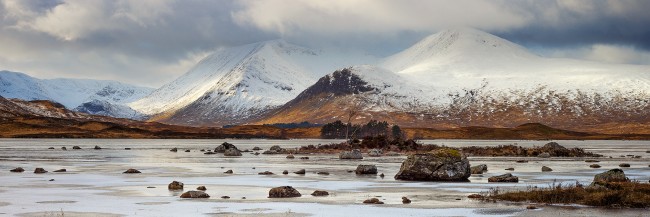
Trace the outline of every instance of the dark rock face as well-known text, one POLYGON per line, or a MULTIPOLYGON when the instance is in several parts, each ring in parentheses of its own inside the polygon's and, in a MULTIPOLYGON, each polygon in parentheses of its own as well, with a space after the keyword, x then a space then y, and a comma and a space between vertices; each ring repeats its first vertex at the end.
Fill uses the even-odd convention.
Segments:
POLYGON ((549 172, 553 171, 550 167, 544 166, 542 166, 541 171, 544 172, 549 172))
POLYGON ((303 175, 307 172, 306 171, 305 169, 301 169, 299 170, 293 173, 295 173, 296 174, 303 175))
POLYGON ((224 153, 224 156, 242 156, 241 152, 237 149, 236 148, 232 148, 230 149, 226 149, 224 153))
POLYGON ((278 187, 270 189, 268 198, 284 198, 297 197, 301 197, 301 194, 294 188, 290 186, 280 186, 282 187, 278 187))
POLYGON ((226 150, 231 149, 237 149, 238 151, 237 147, 232 144, 231 144, 227 142, 222 143, 222 144, 215 148, 214 152, 219 153, 224 153, 226 150))
POLYGON ((14 169, 9 170, 11 171, 9 172, 16 172, 20 173, 25 171, 22 167, 18 167, 14 169))
POLYGON ((39 174, 43 173, 47 173, 49 171, 44 170, 46 169, 40 168, 36 168, 34 171, 34 173, 39 174))
POLYGON ((471 166, 470 168, 471 174, 483 174, 483 173, 488 171, 488 169, 487 165, 483 164, 482 164, 475 166, 471 166))
POLYGON ((377 198, 371 198, 370 199, 366 199, 366 200, 362 202, 365 204, 383 204, 385 203, 381 201, 377 198))
POLYGON ((131 168, 122 173, 129 174, 141 173, 140 171, 136 169, 131 168))
POLYGON ((175 181, 171 182, 168 186, 168 189, 171 190, 182 190, 184 186, 184 184, 182 182, 175 181))
POLYGON ((629 180, 625 175, 624 171, 620 169, 611 169, 611 170, 595 175, 593 181, 592 185, 603 185, 610 182, 629 182, 629 180))
POLYGON ((377 168, 375 165, 358 165, 358 166, 355 171, 356 174, 376 174, 378 173, 377 168))
POLYGON ((469 161, 461 152, 455 149, 448 148, 444 148, 425 154, 415 154, 409 155, 407 159, 402 164, 399 172, 395 175, 395 179, 400 180, 425 181, 467 181, 467 179, 471 174, 469 161))
POLYGON ((410 204, 411 202, 411 200, 406 197, 402 197, 402 203, 405 204, 410 204))
POLYGON ((330 194, 326 191, 317 190, 315 191, 310 195, 315 196, 327 196, 330 194))
POLYGON ((518 177, 514 176, 510 173, 507 173, 502 175, 490 177, 488 178, 488 182, 518 182, 518 177))
POLYGON ((202 191, 188 191, 180 195, 180 198, 208 198, 211 196, 206 193, 202 191))
POLYGON ((351 151, 344 151, 339 154, 339 159, 363 159, 363 157, 361 151, 357 149, 355 149, 351 151))

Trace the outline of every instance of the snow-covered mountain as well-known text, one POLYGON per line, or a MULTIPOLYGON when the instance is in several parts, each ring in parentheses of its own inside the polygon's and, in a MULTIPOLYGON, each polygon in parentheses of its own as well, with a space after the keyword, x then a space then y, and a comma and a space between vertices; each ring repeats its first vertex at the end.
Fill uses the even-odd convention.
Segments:
POLYGON ((355 58, 339 53, 329 53, 310 49, 291 44, 281 40, 273 40, 218 50, 205 58, 184 75, 156 90, 148 96, 129 105, 138 112, 154 116, 153 120, 186 125, 215 125, 243 123, 249 119, 258 117, 267 111, 284 104, 295 97, 320 77, 336 69, 352 64, 359 64, 360 60, 374 61, 368 57, 355 58))
POLYGON ((25 100, 50 100, 61 104, 71 110, 76 110, 96 114, 117 117, 140 119, 145 117, 134 111, 125 105, 149 94, 153 90, 150 88, 135 86, 114 81, 79 79, 38 79, 22 73, 6 71, 0 71, 0 95, 6 98, 13 98, 25 100), (100 108, 96 105, 101 105, 105 108, 100 108), (85 107, 92 106, 92 109, 85 107))

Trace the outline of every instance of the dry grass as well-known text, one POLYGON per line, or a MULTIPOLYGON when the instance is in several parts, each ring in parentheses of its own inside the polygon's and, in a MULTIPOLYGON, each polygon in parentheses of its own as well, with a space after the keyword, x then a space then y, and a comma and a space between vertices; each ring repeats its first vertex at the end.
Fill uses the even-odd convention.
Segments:
POLYGON ((498 188, 493 189, 482 199, 487 199, 520 202, 527 202, 553 204, 578 204, 592 206, 619 208, 650 208, 650 183, 630 182, 615 182, 608 183, 603 186, 583 186, 579 184, 571 184, 553 183, 548 187, 542 188, 530 187, 526 190, 522 191, 500 192, 498 188))

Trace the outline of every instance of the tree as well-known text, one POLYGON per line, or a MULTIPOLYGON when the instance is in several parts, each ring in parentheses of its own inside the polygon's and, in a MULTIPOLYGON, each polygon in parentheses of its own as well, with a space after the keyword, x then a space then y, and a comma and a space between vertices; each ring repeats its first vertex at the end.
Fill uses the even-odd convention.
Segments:
POLYGON ((405 137, 404 133, 398 125, 393 125, 392 130, 391 128, 391 133, 393 140, 398 141, 402 141, 405 137))

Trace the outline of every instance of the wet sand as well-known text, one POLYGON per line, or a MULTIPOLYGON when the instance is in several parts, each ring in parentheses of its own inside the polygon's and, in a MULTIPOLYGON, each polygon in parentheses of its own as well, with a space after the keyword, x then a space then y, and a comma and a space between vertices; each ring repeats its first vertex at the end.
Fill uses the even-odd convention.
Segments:
MULTIPOLYGON (((596 173, 619 167, 618 163, 630 163, 632 168, 624 168, 627 177, 647 182, 650 177, 650 153, 644 153, 650 146, 650 142, 638 141, 599 141, 584 149, 607 156, 599 159, 602 168, 593 169, 581 158, 470 157, 471 165, 488 164, 489 172, 482 175, 472 175, 469 182, 456 183, 446 182, 417 182, 397 181, 393 178, 406 156, 372 158, 365 156, 364 160, 340 160, 334 155, 296 155, 296 159, 286 159, 284 155, 254 155, 244 152, 242 157, 225 157, 221 154, 205 155, 198 149, 213 149, 225 140, 79 140, 67 139, 33 140, 9 140, 0 140, 0 204, 0 214, 26 216, 55 216, 62 211, 67 216, 288 216, 543 216, 613 216, 648 216, 648 210, 627 209, 614 211, 606 209, 575 206, 559 206, 537 205, 541 209, 527 210, 528 203, 482 202, 468 199, 466 195, 488 191, 495 186, 505 190, 524 189, 529 186, 547 186, 554 182, 580 183, 589 184, 596 173), (185 192, 204 184, 211 199, 179 199, 180 191, 168 191, 167 186, 173 179, 185 183, 185 192), (269 188, 285 185, 294 186, 303 196, 299 198, 267 199, 269 188), (360 164, 375 164, 386 175, 383 179, 378 176, 360 176, 348 172, 360 164), (520 177, 520 183, 487 183, 487 177, 510 172, 520 177), (386 204, 380 205, 365 205, 361 201, 375 196, 386 204), (331 195, 324 197, 316 197, 309 195, 315 190, 327 190, 331 195), (44 174, 33 174, 34 167, 42 167, 51 172, 44 174), (121 174, 130 167, 140 170, 142 174, 121 174), (15 167, 25 167, 25 173, 9 173, 15 167), (401 204, 402 195, 414 201, 410 204, 401 204), (550 166, 554 172, 541 172, 541 166, 550 166), (637 159, 619 156, 628 154, 643 156, 637 159), (306 169, 306 175, 292 174, 299 169, 306 169), (66 168, 68 173, 52 173, 59 168, 66 168), (73 145, 80 145, 83 150, 70 150, 73 145), (276 175, 256 175, 268 170, 276 175), (171 147, 178 147, 179 153, 169 152, 171 147), (101 146, 103 150, 92 150, 95 145, 101 146), (521 159, 528 160, 528 163, 514 163, 521 159), (310 160, 300 160, 300 156, 308 156, 310 160), (231 168, 235 174, 223 174, 231 168), (329 172, 329 175, 318 175, 320 171, 329 172), (281 174, 284 169, 290 171, 288 175, 281 174), (516 171, 505 171, 509 167, 514 167, 516 171), (67 146, 67 151, 60 150, 60 146, 67 146), (126 146, 133 150, 123 150, 126 146), (220 197, 230 196, 229 200, 220 197)), ((285 147, 334 142, 330 140, 235 140, 230 142, 242 149, 251 149, 256 146, 266 149, 275 144, 285 147)), ((515 142, 521 145, 542 145, 549 141, 491 141, 438 140, 424 142, 453 146, 510 144, 515 142)), ((584 141, 557 141, 567 147, 583 146, 584 141)))

